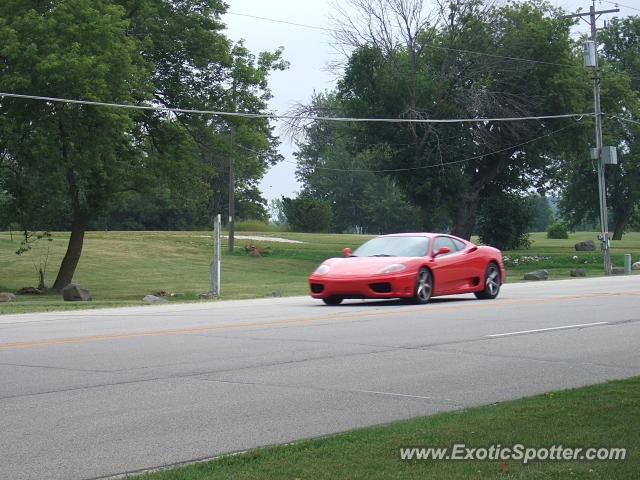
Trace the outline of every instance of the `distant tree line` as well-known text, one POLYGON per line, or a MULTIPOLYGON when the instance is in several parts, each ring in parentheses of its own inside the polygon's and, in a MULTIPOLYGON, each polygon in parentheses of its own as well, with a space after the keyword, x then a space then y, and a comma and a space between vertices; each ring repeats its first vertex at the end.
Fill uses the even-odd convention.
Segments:
MULTIPOLYGON (((349 8, 336 30, 336 40, 348 53, 336 90, 315 95, 310 105, 300 107, 300 112, 340 117, 416 119, 532 117, 526 121, 497 121, 442 123, 331 122, 327 121, 298 122, 291 125, 299 140, 297 177, 304 187, 299 196, 329 203, 334 217, 330 230, 375 233, 416 229, 449 231, 466 239, 477 232, 484 241, 507 249, 527 244, 527 231, 545 229, 553 221, 547 196, 558 197, 557 219, 571 228, 597 224, 598 212, 596 169, 588 149, 595 145, 593 117, 548 119, 541 116, 594 112, 591 71, 583 66, 582 40, 572 40, 570 29, 575 20, 562 17, 565 12, 539 0, 501 4, 481 0, 441 2, 435 12, 423 12, 422 0, 397 1, 347 0, 349 8)), ((640 76, 640 21, 638 17, 611 20, 600 34, 605 144, 618 146, 618 166, 607 166, 608 201, 614 240, 637 221, 640 202, 640 125, 625 120, 638 119, 640 76)))

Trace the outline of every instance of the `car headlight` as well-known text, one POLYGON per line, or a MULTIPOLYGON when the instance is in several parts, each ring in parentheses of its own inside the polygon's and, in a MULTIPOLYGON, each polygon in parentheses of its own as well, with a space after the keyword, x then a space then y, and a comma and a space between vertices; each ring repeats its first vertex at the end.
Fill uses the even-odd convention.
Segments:
POLYGON ((407 268, 406 265, 402 264, 392 264, 384 267, 377 271, 376 273, 380 274, 384 274, 397 272, 405 270, 407 268))
POLYGON ((314 274, 318 275, 322 275, 327 273, 330 269, 331 268, 327 265, 325 264, 321 264, 314 272, 314 274))

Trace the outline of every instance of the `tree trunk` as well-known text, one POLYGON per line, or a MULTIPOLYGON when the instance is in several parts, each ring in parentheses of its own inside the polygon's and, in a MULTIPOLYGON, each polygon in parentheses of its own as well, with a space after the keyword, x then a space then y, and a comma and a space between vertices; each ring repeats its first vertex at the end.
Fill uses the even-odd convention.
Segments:
POLYGON ((476 217, 479 200, 479 191, 471 191, 464 194, 461 199, 456 210, 452 228, 451 234, 464 239, 470 240, 476 221, 476 217))
POLYGON ((628 225, 631 211, 633 209, 624 207, 626 208, 616 209, 615 212, 614 230, 612 240, 621 240, 627 225, 628 225))
POLYGON ((89 221, 89 216, 80 214, 76 212, 74 215, 72 229, 66 253, 63 259, 56 279, 53 286, 56 290, 60 291, 66 286, 71 283, 82 252, 84 237, 89 221))

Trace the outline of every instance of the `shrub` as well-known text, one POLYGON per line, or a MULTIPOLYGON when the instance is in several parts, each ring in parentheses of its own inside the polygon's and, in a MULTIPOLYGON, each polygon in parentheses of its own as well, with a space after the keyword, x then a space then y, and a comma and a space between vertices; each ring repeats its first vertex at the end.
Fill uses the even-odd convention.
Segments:
POLYGON ((306 232, 327 232, 331 225, 333 218, 333 214, 329 202, 305 197, 298 197, 294 199, 284 197, 282 198, 284 213, 286 216, 288 224, 293 231, 306 232))
POLYGON ((485 244, 494 246, 502 250, 512 250, 520 248, 528 248, 531 244, 527 229, 533 218, 534 212, 530 199, 518 195, 514 193, 502 192, 495 192, 484 200, 486 201, 480 206, 477 225, 480 240, 485 244))
POLYGON ((568 239, 568 230, 567 226, 563 223, 554 223, 547 228, 547 239, 568 239))

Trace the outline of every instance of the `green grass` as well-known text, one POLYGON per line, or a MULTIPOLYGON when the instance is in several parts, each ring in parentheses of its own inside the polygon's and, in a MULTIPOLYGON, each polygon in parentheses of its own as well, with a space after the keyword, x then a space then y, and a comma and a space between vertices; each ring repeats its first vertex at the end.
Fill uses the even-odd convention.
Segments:
MULTIPOLYGON (((198 294, 209 290, 209 265, 211 261, 211 239, 206 232, 87 232, 82 258, 73 281, 90 288, 94 302, 64 302, 58 292, 50 290, 41 296, 19 296, 16 302, 0 304, 0 314, 69 309, 140 305, 144 295, 162 290, 175 293, 169 300, 183 302, 198 301, 198 294)), ((344 247, 356 248, 371 236, 359 235, 309 234, 286 232, 243 232, 236 235, 281 237, 304 242, 299 244, 271 242, 262 240, 252 242, 257 246, 269 248, 269 253, 258 258, 248 256, 244 249, 251 241, 237 238, 234 254, 226 253, 226 240, 223 240, 222 299, 258 298, 277 291, 286 296, 308 294, 306 278, 321 261, 332 256, 340 256, 344 247)), ((511 258, 507 263, 507 282, 522 281, 525 271, 546 268, 553 279, 569 278, 570 268, 585 267, 589 276, 603 275, 602 256, 600 252, 575 252, 574 245, 577 241, 596 238, 596 233, 575 233, 567 240, 549 240, 541 233, 532 235, 533 243, 531 249, 504 253, 511 258), (524 257, 538 257, 535 261, 524 257)), ((36 265, 45 255, 46 247, 50 247, 46 283, 52 284, 65 251, 68 233, 54 233, 52 242, 40 243, 30 252, 21 256, 14 254, 20 244, 20 234, 0 233, 0 291, 16 292, 20 287, 37 285, 36 265)), ((623 253, 631 253, 636 261, 640 256, 640 233, 629 233, 621 242, 613 242, 614 265, 622 266, 623 253)))
POLYGON ((280 446, 264 447, 237 455, 226 456, 210 461, 128 478, 141 480, 286 479, 429 479, 448 480, 471 479, 617 479, 637 479, 640 471, 640 377, 577 389, 548 393, 528 398, 356 430, 347 433, 280 446), (568 447, 620 447, 628 449, 624 461, 533 461, 526 464, 516 461, 400 461, 399 448, 405 446, 449 446, 460 443, 473 447, 487 448, 494 444, 508 447, 518 444, 536 448, 557 445, 568 447), (505 462, 509 472, 502 471, 505 462))

